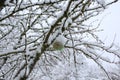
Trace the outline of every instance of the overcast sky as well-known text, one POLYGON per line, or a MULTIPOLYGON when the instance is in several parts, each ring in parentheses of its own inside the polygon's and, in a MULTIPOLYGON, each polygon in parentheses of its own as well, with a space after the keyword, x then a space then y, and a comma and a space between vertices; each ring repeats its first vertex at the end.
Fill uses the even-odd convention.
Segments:
POLYGON ((104 17, 104 19, 103 19, 101 24, 100 27, 101 28, 105 29, 104 30, 102 33, 101 31, 99 35, 102 40, 106 40, 104 41, 109 44, 110 43, 113 41, 115 35, 116 35, 115 39, 115 43, 119 45, 120 47, 120 4, 120 0, 119 1, 119 2, 116 3, 110 6, 104 11, 102 15, 98 15, 103 18, 104 17))

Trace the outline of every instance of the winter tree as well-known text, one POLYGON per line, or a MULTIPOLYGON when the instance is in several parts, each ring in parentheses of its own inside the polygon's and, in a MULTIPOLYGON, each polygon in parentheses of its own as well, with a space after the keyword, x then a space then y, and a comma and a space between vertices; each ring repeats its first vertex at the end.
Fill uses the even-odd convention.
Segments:
POLYGON ((116 45, 114 43, 109 46, 106 46, 103 41, 99 39, 98 35, 96 33, 101 31, 98 26, 93 25, 88 22, 87 21, 93 17, 97 16, 112 4, 117 2, 119 0, 112 0, 108 1, 100 0, 0 0, 0 79, 7 80, 120 80, 120 48, 116 45), (108 67, 104 66, 108 64, 108 67))

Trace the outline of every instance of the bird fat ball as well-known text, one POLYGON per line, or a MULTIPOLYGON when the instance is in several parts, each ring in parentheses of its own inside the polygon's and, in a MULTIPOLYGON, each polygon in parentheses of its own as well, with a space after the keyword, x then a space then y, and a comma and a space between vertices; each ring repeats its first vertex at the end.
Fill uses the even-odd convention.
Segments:
POLYGON ((62 50, 64 47, 63 43, 59 41, 55 41, 53 44, 53 48, 56 50, 62 50))

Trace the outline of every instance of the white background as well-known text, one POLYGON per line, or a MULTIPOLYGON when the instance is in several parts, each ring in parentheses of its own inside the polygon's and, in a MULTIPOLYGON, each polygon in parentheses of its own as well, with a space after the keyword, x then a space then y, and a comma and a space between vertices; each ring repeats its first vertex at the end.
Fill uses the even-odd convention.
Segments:
POLYGON ((120 45, 120 0, 116 3, 114 4, 113 4, 106 9, 105 10, 100 16, 99 14, 99 19, 100 17, 103 18, 102 23, 101 21, 100 28, 103 29, 105 30, 99 33, 100 38, 108 44, 111 44, 113 41, 115 37, 115 39, 114 43, 116 43, 119 47, 120 45))

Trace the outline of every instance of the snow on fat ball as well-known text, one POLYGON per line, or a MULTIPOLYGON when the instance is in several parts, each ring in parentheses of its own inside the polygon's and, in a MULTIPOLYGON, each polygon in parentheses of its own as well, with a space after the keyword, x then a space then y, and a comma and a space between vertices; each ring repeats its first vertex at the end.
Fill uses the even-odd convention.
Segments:
POLYGON ((62 34, 60 35, 59 35, 53 43, 52 45, 54 50, 62 50, 64 47, 65 40, 62 34))

